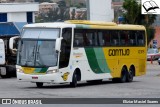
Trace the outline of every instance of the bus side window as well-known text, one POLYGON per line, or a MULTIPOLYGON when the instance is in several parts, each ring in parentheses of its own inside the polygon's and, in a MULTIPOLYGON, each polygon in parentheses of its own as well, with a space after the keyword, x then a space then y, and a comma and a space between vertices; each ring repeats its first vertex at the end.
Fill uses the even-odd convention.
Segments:
POLYGON ((80 47, 84 46, 84 43, 83 34, 82 30, 78 29, 75 29, 74 39, 73 42, 73 46, 76 47, 80 47))
POLYGON ((100 46, 104 46, 105 42, 104 37, 103 39, 103 34, 100 30, 98 33, 98 41, 100 46))
POLYGON ((123 46, 125 45, 125 36, 124 31, 120 31, 119 33, 120 37, 120 45, 123 46))
POLYGON ((106 31, 103 32, 104 44, 106 46, 110 46, 110 41, 111 37, 110 32, 106 30, 106 31))
POLYGON ((74 40, 74 46, 77 46, 75 47, 80 46, 80 42, 78 38, 78 35, 76 33, 74 40))
POLYGON ((86 33, 86 37, 87 41, 86 39, 86 45, 84 46, 93 46, 94 45, 93 34, 92 32, 88 32, 86 33))
POLYGON ((137 42, 138 46, 144 46, 145 43, 144 42, 145 38, 144 40, 144 32, 140 31, 137 31, 137 35, 136 33, 137 37, 137 42))
POLYGON ((74 45, 74 46, 78 46, 79 44, 79 40, 75 38, 74 45))
POLYGON ((130 46, 136 46, 136 32, 134 31, 130 31, 129 37, 130 41, 130 46))
POLYGON ((133 45, 131 46, 135 45, 135 40, 134 39, 130 39, 130 45, 133 45))
POLYGON ((94 36, 94 46, 98 46, 98 38, 97 31, 95 31, 94 34, 93 38, 94 36))
POLYGON ((111 38, 112 36, 111 40, 112 46, 119 46, 119 38, 118 31, 111 31, 111 38))

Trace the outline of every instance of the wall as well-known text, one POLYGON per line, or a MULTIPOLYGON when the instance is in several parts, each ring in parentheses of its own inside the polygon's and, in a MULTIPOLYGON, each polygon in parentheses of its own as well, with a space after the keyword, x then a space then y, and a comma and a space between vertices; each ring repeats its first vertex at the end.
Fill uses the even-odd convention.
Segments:
POLYGON ((0 6, 0 12, 19 12, 34 11, 38 11, 39 7, 39 5, 35 3, 23 3, 25 4, 21 3, 23 4, 19 3, 1 3, 0 6))
POLYGON ((26 22, 27 18, 26 13, 25 12, 21 12, 17 13, 13 12, 14 13, 8 13, 8 22, 26 22))
MULTIPOLYGON (((3 14, 1 13, 6 13, 7 15, 7 21, 3 21, 6 22, 28 22, 30 23, 35 22, 35 13, 33 13, 39 10, 39 5, 36 3, 23 3, 25 4, 21 3, 0 3, 0 13, 3 14), (29 14, 27 16, 27 13, 31 13, 29 14)), ((1 19, 0 21, 2 22, 3 20, 1 19)))

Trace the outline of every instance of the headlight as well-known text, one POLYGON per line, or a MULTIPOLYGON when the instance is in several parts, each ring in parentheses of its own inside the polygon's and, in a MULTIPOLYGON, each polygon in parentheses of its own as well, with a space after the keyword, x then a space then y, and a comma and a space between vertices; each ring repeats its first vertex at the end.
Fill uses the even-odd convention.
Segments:
POLYGON ((52 74, 58 72, 58 70, 56 69, 52 70, 49 70, 45 73, 48 74, 52 74))
POLYGON ((17 72, 23 73, 24 71, 21 69, 17 68, 17 72))

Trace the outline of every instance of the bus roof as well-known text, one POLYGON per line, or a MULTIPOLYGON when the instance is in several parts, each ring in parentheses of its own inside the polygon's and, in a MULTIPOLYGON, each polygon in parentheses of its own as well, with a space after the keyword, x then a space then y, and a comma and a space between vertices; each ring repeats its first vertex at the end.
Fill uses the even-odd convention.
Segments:
POLYGON ((75 24, 81 24, 90 25, 94 25, 107 26, 116 26, 117 24, 113 22, 109 22, 99 21, 95 21, 81 20, 69 20, 64 22, 75 24))
POLYGON ((79 27, 82 27, 87 28, 85 27, 89 26, 89 28, 93 28, 94 30, 94 28, 99 29, 114 29, 121 30, 119 29, 126 30, 145 30, 145 27, 141 25, 137 25, 125 24, 117 24, 113 22, 98 21, 94 21, 82 20, 69 20, 65 22, 68 23, 79 25, 82 25, 79 27))
POLYGON ((25 25, 24 27, 36 27, 51 28, 63 28, 70 27, 79 28, 94 29, 103 29, 118 30, 145 30, 145 27, 141 25, 137 25, 121 24, 117 24, 113 22, 107 22, 99 21, 95 21, 79 20, 69 20, 64 22, 60 22, 44 23, 38 23, 25 25))
POLYGON ((40 23, 28 24, 23 27, 28 28, 32 27, 39 28, 62 28, 68 27, 72 27, 76 26, 73 24, 69 24, 62 22, 49 22, 51 23, 47 22, 49 23, 40 23))

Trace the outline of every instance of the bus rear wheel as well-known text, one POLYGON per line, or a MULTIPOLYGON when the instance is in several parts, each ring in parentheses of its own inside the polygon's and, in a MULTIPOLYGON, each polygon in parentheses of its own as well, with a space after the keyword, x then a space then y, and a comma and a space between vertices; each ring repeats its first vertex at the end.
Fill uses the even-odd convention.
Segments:
POLYGON ((121 76, 119 79, 120 82, 123 83, 127 81, 127 71, 128 73, 127 68, 123 67, 122 69, 121 76))
POLYGON ((72 87, 76 87, 77 85, 77 74, 75 72, 73 75, 72 82, 70 82, 70 86, 72 87))
POLYGON ((132 68, 130 68, 129 72, 127 74, 127 82, 132 82, 133 80, 133 72, 134 72, 132 68))
POLYGON ((41 82, 36 82, 36 84, 38 88, 42 88, 43 87, 43 83, 41 82))

